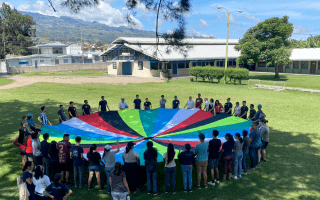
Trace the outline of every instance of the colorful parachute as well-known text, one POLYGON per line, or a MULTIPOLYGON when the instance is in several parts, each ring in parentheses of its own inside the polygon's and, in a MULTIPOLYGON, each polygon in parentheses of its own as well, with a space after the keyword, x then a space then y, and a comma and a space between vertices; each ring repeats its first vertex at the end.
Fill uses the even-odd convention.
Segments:
POLYGON ((80 135, 82 139, 81 146, 84 148, 85 156, 92 144, 97 144, 98 148, 98 152, 103 153, 105 144, 112 145, 112 151, 116 151, 117 147, 116 143, 119 139, 120 147, 120 151, 116 156, 116 161, 122 162, 122 155, 125 150, 127 142, 132 141, 137 145, 133 148, 140 154, 141 165, 144 165, 143 154, 147 148, 146 144, 149 140, 154 142, 154 147, 159 151, 158 162, 164 161, 162 156, 166 151, 169 139, 174 145, 176 150, 180 148, 184 150, 184 144, 189 143, 193 148, 199 143, 198 134, 199 129, 206 137, 206 141, 212 140, 212 131, 217 130, 220 132, 218 137, 224 142, 224 137, 226 133, 235 134, 240 133, 244 130, 249 130, 252 122, 236 117, 224 113, 214 116, 210 112, 206 112, 198 109, 167 109, 159 108, 151 111, 135 110, 112 111, 96 113, 71 119, 57 126, 42 126, 42 133, 49 133, 51 142, 53 140, 58 142, 62 140, 63 135, 67 133, 70 135, 70 143, 75 144, 75 138, 80 135))

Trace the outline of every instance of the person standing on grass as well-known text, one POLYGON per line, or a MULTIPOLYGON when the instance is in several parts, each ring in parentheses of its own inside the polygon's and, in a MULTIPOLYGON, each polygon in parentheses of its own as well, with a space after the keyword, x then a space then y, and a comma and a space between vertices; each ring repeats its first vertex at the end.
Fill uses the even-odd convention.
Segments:
POLYGON ((117 149, 116 151, 112 151, 111 152, 112 146, 107 144, 105 147, 104 152, 102 158, 105 164, 106 182, 108 193, 111 193, 110 176, 110 174, 114 171, 115 167, 115 155, 120 152, 119 140, 118 142, 117 140, 117 149))
POLYGON ((256 122, 260 122, 260 119, 267 117, 266 116, 262 110, 262 106, 260 103, 258 106, 258 112, 257 110, 256 115, 254 121, 256 122))
POLYGON ((104 96, 101 96, 101 101, 99 102, 98 111, 98 113, 101 109, 101 112, 106 112, 107 111, 107 107, 110 112, 110 109, 108 105, 106 100, 105 100, 104 96))
POLYGON ((41 108, 42 112, 39 116, 38 119, 42 126, 45 125, 52 125, 50 121, 48 119, 46 113, 46 107, 44 106, 42 107, 41 108))
POLYGON ((92 112, 90 105, 89 105, 87 100, 84 100, 84 106, 83 104, 82 109, 83 115, 90 115, 92 112))
POLYGON ((267 161, 266 158, 266 149, 268 145, 269 141, 269 137, 270 129, 268 125, 265 123, 269 123, 268 122, 267 120, 263 118, 263 119, 260 120, 260 125, 264 127, 263 128, 260 134, 262 142, 262 147, 261 149, 263 158, 261 160, 262 162, 266 162, 267 161))
POLYGON ((205 111, 209 111, 209 104, 210 104, 208 100, 208 98, 204 98, 205 104, 204 109, 205 111))
POLYGON ((124 110, 129 108, 127 103, 126 103, 124 98, 121 98, 121 103, 120 101, 118 108, 119 106, 119 110, 124 110))
POLYGON ((134 108, 140 110, 141 108, 141 100, 139 99, 139 95, 136 95, 136 98, 133 103, 134 103, 134 108))
POLYGON ((228 98, 227 101, 224 106, 224 113, 231 115, 232 115, 232 106, 233 106, 231 102, 229 101, 232 99, 228 98))
POLYGON ((100 176, 101 168, 100 163, 102 163, 101 157, 100 153, 97 152, 97 147, 94 143, 90 148, 90 152, 87 155, 89 163, 89 171, 88 186, 88 190, 92 189, 91 188, 91 182, 94 174, 96 175, 97 183, 98 183, 99 191, 102 191, 101 185, 101 181, 100 176))
POLYGON ((208 157, 208 143, 205 143, 205 135, 203 134, 199 131, 199 137, 200 143, 196 145, 195 152, 196 157, 197 173, 197 177, 198 183, 197 185, 198 189, 201 189, 200 182, 201 184, 201 176, 203 173, 204 183, 204 187, 207 188, 207 175, 208 157))
MULTIPOLYGON (((59 154, 57 146, 57 142, 56 141, 52 141, 49 148, 49 154, 50 162, 50 166, 53 172, 53 174, 55 174, 59 172, 60 172, 60 171, 59 154)), ((53 180, 53 177, 51 177, 51 180, 53 180)))
POLYGON ((250 104, 250 114, 248 120, 250 120, 254 121, 256 113, 256 110, 254 108, 254 104, 250 104))
POLYGON ((165 98, 164 100, 164 95, 161 95, 160 106, 160 108, 165 108, 166 100, 165 98))
POLYGON ((158 151, 153 147, 153 143, 152 141, 148 141, 147 144, 147 149, 144 153, 144 157, 146 170, 147 178, 147 190, 148 194, 151 194, 152 191, 154 195, 157 195, 157 163, 158 151))
POLYGON ((115 169, 110 175, 110 180, 111 190, 111 194, 114 200, 127 200, 127 196, 130 194, 130 190, 126 179, 126 175, 122 169, 122 165, 120 162, 116 162, 118 163, 115 163, 115 169))
POLYGON ((179 109, 180 103, 180 102, 177 98, 177 96, 174 96, 174 99, 172 104, 172 108, 175 109, 179 109))
POLYGON ((242 134, 243 138, 243 150, 242 148, 243 153, 242 168, 243 172, 241 173, 247 175, 247 167, 246 160, 249 153, 249 149, 250 141, 249 137, 246 136, 248 136, 248 132, 247 130, 243 130, 242 134))
POLYGON ((80 145, 81 141, 81 137, 77 136, 75 139, 76 143, 71 149, 70 156, 73 160, 74 181, 75 187, 83 188, 83 180, 84 164, 83 160, 85 159, 83 156, 84 150, 83 152, 83 148, 80 145))
POLYGON ((27 161, 28 157, 27 159, 26 147, 27 149, 27 141, 29 136, 27 136, 25 135, 26 129, 25 127, 21 127, 19 130, 19 137, 12 143, 16 146, 20 148, 20 154, 22 157, 22 164, 24 165, 27 161))
POLYGON ((54 175, 54 182, 47 187, 43 192, 43 193, 49 197, 54 200, 65 200, 73 193, 71 189, 66 185, 60 182, 62 181, 63 175, 59 173, 58 173, 54 175))
POLYGON ((208 185, 215 186, 215 181, 218 185, 220 183, 219 180, 219 171, 218 167, 220 150, 221 146, 221 140, 216 138, 219 134, 219 131, 215 130, 213 130, 212 135, 213 139, 209 141, 208 151, 209 153, 209 157, 208 155, 209 161, 209 167, 211 170, 212 181, 207 183, 210 184, 208 185), (216 173, 216 180, 214 177, 215 171, 216 173))
POLYGON ((203 101, 202 97, 201 99, 201 94, 198 94, 198 98, 196 100, 196 108, 199 108, 201 110, 202 105, 203 101))
POLYGON ((171 183, 173 195, 174 194, 176 193, 176 176, 175 178, 176 172, 175 153, 176 153, 173 144, 169 141, 168 141, 169 143, 167 149, 167 153, 166 151, 163 155, 163 159, 165 163, 165 193, 168 193, 169 189, 170 180, 171 178, 171 183))
POLYGON ((215 103, 215 107, 214 105, 215 112, 216 114, 220 114, 222 112, 223 106, 219 101, 220 100, 216 100, 215 103))
POLYGON ((243 151, 242 152, 243 146, 243 140, 241 136, 240 137, 240 133, 236 133, 234 138, 236 139, 235 143, 234 144, 233 152, 234 170, 234 179, 241 178, 242 178, 242 174, 241 176, 242 171, 242 167, 243 151))
POLYGON ((241 117, 239 118, 247 119, 248 107, 246 105, 246 101, 243 101, 243 106, 241 108, 241 112, 239 116, 241 117))
POLYGON ((129 187, 131 191, 134 191, 134 193, 138 192, 137 185, 138 179, 137 181, 136 175, 139 168, 140 164, 139 154, 135 151, 133 151, 134 145, 136 145, 132 142, 129 142, 126 147, 126 149, 122 156, 124 163, 124 170, 126 174, 129 187))
POLYGON ((59 160, 60 164, 61 174, 63 175, 62 180, 63 183, 66 179, 66 184, 70 185, 69 180, 69 173, 72 169, 72 165, 70 161, 70 158, 71 144, 69 141, 69 134, 64 134, 63 139, 63 140, 58 143, 59 156, 59 160))
POLYGON ((60 105, 60 110, 58 112, 59 122, 60 124, 65 121, 67 120, 67 115, 66 117, 65 111, 63 105, 60 105))
POLYGON ((226 142, 222 145, 222 149, 221 151, 222 155, 223 167, 224 171, 223 172, 223 181, 226 181, 227 174, 228 174, 228 178, 231 179, 232 171, 232 158, 233 160, 232 150, 234 147, 234 140, 231 134, 229 133, 228 132, 225 136, 225 138, 226 142))
POLYGON ((74 104, 71 100, 70 105, 69 109, 68 107, 69 118, 71 119, 75 117, 79 116, 79 115, 75 107, 74 108, 74 104))
POLYGON ((49 176, 50 172, 50 163, 49 150, 50 144, 48 142, 49 138, 49 134, 48 133, 44 133, 46 134, 43 134, 43 141, 41 143, 41 147, 42 159, 43 167, 45 175, 49 176))
POLYGON ((181 165, 183 180, 183 182, 184 192, 187 193, 187 183, 189 183, 189 192, 192 192, 192 177, 193 161, 195 156, 193 151, 189 151, 191 150, 191 146, 188 142, 185 146, 186 151, 181 152, 181 149, 179 149, 178 157, 180 161, 181 165))
POLYGON ((28 125, 32 131, 37 132, 38 132, 38 129, 39 131, 41 127, 35 124, 34 119, 33 121, 33 116, 35 115, 32 114, 28 114, 27 120, 28 124, 28 125))
POLYGON ((36 133, 32 130, 31 129, 28 125, 27 116, 25 115, 23 115, 21 124, 21 128, 23 128, 24 127, 26 132, 25 133, 26 135, 30 135, 34 133, 36 133))
POLYGON ((50 198, 43 195, 43 192, 47 186, 48 187, 51 184, 50 179, 49 177, 43 174, 43 170, 44 170, 42 166, 40 164, 36 169, 35 174, 33 178, 33 182, 35 186, 35 198, 38 200, 50 200, 50 198))
POLYGON ((209 112, 210 112, 214 115, 216 115, 215 108, 214 109, 215 102, 214 104, 214 99, 211 98, 210 100, 209 107, 209 112))
POLYGON ((39 133, 35 133, 31 135, 32 141, 32 146, 33 152, 35 159, 35 163, 36 167, 40 165, 42 165, 42 158, 41 149, 41 145, 39 137, 41 132, 39 130, 39 133))
POLYGON ((249 154, 251 162, 251 170, 252 168, 254 171, 258 164, 258 151, 260 148, 259 140, 260 138, 260 133, 258 129, 258 122, 253 122, 251 126, 252 130, 250 133, 249 138, 250 139, 249 154))
POLYGON ((239 106, 239 102, 236 102, 236 105, 234 109, 234 116, 239 117, 240 117, 241 109, 240 104, 239 106))
POLYGON ((146 98, 146 102, 144 104, 144 110, 152 110, 152 105, 150 101, 149 102, 148 98, 146 98))
POLYGON ((33 183, 33 172, 34 166, 32 162, 31 161, 27 161, 23 167, 22 169, 23 173, 22 179, 23 177, 23 182, 25 182, 27 186, 28 192, 29 190, 29 200, 35 200, 35 185, 33 183))
POLYGON ((187 109, 193 109, 194 107, 194 99, 193 101, 191 96, 190 95, 189 99, 184 107, 184 108, 187 107, 187 109))

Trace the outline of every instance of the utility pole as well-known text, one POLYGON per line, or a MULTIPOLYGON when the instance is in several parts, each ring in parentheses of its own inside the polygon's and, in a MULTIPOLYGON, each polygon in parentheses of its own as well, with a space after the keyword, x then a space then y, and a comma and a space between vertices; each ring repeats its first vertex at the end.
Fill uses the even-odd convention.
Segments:
POLYGON ((81 45, 82 57, 83 65, 84 63, 84 55, 83 52, 84 54, 83 49, 82 34, 82 29, 81 31, 81 45))

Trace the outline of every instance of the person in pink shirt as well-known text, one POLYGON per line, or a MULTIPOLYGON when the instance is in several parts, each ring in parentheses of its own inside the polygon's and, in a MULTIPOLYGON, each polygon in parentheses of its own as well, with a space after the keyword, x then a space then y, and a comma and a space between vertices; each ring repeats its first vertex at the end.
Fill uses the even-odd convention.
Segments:
POLYGON ((216 100, 215 103, 214 110, 215 108, 216 114, 220 114, 221 110, 222 112, 223 106, 219 101, 220 100, 216 100))

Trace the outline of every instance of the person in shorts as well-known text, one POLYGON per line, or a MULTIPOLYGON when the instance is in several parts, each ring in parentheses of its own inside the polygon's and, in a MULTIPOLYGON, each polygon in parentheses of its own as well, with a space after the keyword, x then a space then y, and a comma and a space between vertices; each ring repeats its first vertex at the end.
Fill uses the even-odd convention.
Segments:
POLYGON ((88 190, 92 189, 91 188, 91 182, 94 174, 96 175, 97 181, 99 187, 99 191, 102 191, 101 185, 101 181, 100 177, 101 167, 100 163, 103 163, 101 159, 101 157, 100 153, 97 152, 97 147, 94 143, 90 148, 90 152, 87 155, 89 163, 89 171, 88 186, 88 190))
POLYGON ((63 175, 62 180, 62 182, 64 182, 69 185, 71 185, 69 181, 69 173, 72 169, 72 165, 70 160, 71 144, 69 141, 69 134, 64 134, 63 139, 62 141, 61 141, 57 144, 59 153, 59 158, 61 174, 63 175))
POLYGON ((209 145, 208 150, 209 154, 208 159, 209 157, 209 167, 211 170, 212 181, 207 183, 212 186, 214 186, 216 181, 217 184, 221 183, 219 181, 219 171, 218 167, 220 150, 221 144, 221 140, 216 138, 219 134, 219 131, 215 130, 213 130, 212 135, 213 139, 209 141, 209 145), (216 172, 216 179, 214 179, 214 172, 216 172))
POLYGON ((200 143, 196 145, 195 151, 196 159, 197 170, 198 178, 198 183, 197 185, 198 189, 201 189, 200 182, 201 184, 201 174, 203 174, 204 182, 204 187, 207 188, 207 174, 208 156, 208 143, 205 143, 205 135, 203 134, 199 131, 199 137, 200 143))

